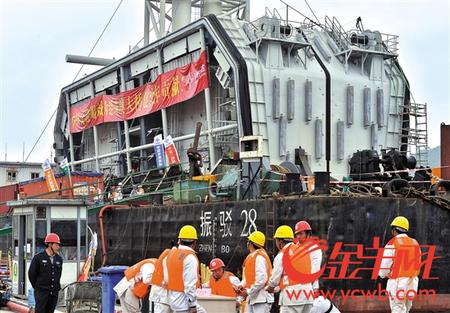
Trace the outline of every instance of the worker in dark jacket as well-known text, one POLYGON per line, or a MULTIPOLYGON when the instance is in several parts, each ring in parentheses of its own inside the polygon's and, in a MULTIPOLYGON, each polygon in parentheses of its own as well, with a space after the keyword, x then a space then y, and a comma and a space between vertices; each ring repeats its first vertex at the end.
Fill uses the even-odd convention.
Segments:
POLYGON ((34 256, 30 265, 28 273, 29 280, 34 290, 34 295, 36 304, 35 309, 35 313, 54 313, 58 299, 58 294, 60 289, 60 279, 62 271, 62 265, 63 261, 61 257, 58 253, 60 249, 60 239, 58 235, 54 233, 48 233, 45 239, 46 249, 34 256))

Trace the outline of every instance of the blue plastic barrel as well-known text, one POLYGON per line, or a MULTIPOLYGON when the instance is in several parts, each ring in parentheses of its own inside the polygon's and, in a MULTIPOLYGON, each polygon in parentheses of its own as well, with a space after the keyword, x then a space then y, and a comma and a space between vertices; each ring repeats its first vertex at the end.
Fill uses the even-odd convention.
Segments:
POLYGON ((114 311, 116 296, 115 292, 113 289, 118 282, 124 277, 124 272, 129 266, 110 266, 106 267, 103 267, 98 270, 102 275, 102 313, 114 313, 114 311))

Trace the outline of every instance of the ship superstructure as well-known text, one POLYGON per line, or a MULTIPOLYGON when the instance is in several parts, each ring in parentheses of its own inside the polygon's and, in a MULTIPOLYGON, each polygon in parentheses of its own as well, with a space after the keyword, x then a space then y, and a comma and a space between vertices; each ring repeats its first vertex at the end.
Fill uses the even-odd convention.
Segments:
POLYGON ((246 20, 248 11, 245 3, 231 2, 225 7, 218 1, 205 1, 204 8, 196 8, 195 1, 163 2, 146 1, 146 25, 166 30, 161 21, 172 21, 172 31, 166 35, 157 30, 160 38, 136 51, 67 86, 62 89, 54 133, 57 162, 68 156, 73 167, 87 170, 104 171, 108 169, 115 175, 122 176, 131 170, 146 170, 155 166, 153 147, 154 137, 160 134, 165 138, 169 135, 174 139, 183 164, 187 164, 186 151, 190 148, 197 123, 203 123, 198 149, 206 166, 211 170, 219 159, 242 151, 239 139, 253 135, 265 165, 294 161, 295 149, 302 148, 311 171, 330 171, 332 176, 341 177, 349 173, 349 160, 356 151, 368 149, 377 151, 395 149, 405 155, 409 152, 418 156, 419 163, 425 163, 426 127, 419 119, 426 113, 426 106, 412 103, 408 82, 398 62, 398 36, 363 29, 361 25, 355 30, 345 31, 336 18, 326 17, 323 23, 306 18, 293 21, 296 9, 286 6, 287 18, 282 18, 278 11, 267 10, 264 16, 252 22, 246 20), (155 81, 160 75, 194 62, 206 50, 208 62, 209 88, 194 97, 144 116, 126 121, 99 124, 75 133, 70 132, 70 109, 82 105, 100 95, 115 95, 155 81), (189 24, 192 17, 190 12, 199 13, 202 17, 189 24), (162 17, 159 25, 153 20, 156 10, 162 17), (166 5, 172 8, 170 17, 165 9, 166 5))

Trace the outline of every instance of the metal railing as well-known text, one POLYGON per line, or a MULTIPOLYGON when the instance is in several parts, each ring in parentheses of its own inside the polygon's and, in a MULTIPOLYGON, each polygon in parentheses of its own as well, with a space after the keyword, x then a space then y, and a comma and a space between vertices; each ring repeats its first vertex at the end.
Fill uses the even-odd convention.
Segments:
POLYGON ((390 34, 381 33, 383 43, 388 52, 395 54, 398 54, 398 44, 399 44, 398 40, 399 36, 390 34))
POLYGON ((349 35, 344 29, 336 18, 336 17, 331 18, 327 16, 325 16, 325 28, 330 36, 334 41, 339 49, 342 51, 348 50, 348 48, 350 44, 349 35))

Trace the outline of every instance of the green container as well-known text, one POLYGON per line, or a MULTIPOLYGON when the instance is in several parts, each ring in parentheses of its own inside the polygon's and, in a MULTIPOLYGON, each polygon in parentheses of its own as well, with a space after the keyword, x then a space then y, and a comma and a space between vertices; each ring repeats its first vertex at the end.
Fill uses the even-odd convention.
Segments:
POLYGON ((190 180, 186 181, 180 181, 175 183, 173 193, 175 203, 183 203, 181 204, 195 203, 204 202, 205 198, 209 193, 209 185, 208 181, 197 181, 190 180))
POLYGON ((281 182, 285 180, 285 176, 281 173, 280 173, 273 171, 269 171, 267 172, 266 172, 261 183, 261 194, 264 195, 271 195, 275 193, 279 193, 280 191, 281 182))
MULTIPOLYGON (((350 177, 343 177, 343 182, 349 182, 354 180, 350 177)), ((343 192, 348 192, 349 190, 349 186, 348 184, 344 184, 343 188, 343 192)))

